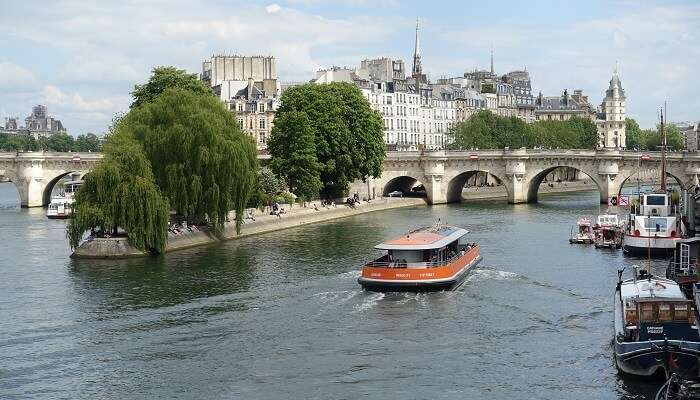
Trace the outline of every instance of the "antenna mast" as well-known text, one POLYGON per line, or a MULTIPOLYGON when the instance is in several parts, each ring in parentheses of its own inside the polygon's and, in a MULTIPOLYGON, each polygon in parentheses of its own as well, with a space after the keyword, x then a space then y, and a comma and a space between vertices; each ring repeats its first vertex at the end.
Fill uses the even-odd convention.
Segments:
POLYGON ((661 120, 660 127, 661 131, 662 147, 662 154, 661 177, 661 189, 665 194, 667 190, 666 183, 666 148, 667 142, 666 133, 664 129, 664 124, 666 107, 666 103, 665 103, 660 115, 661 120))

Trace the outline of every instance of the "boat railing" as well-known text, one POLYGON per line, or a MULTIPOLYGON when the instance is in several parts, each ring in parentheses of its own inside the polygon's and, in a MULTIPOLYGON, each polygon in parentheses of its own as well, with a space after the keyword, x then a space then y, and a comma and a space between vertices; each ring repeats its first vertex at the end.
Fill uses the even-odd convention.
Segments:
POLYGON ((444 266, 449 264, 460 258, 469 251, 479 246, 477 245, 468 250, 466 248, 464 254, 458 253, 451 257, 441 261, 432 261, 410 262, 405 262, 399 259, 390 261, 388 255, 386 255, 378 259, 366 263, 365 265, 369 267, 390 268, 431 268, 444 266))

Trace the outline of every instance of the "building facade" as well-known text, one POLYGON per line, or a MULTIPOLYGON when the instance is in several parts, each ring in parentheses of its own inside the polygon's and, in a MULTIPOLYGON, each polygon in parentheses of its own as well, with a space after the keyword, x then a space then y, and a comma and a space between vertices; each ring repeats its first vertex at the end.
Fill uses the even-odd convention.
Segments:
POLYGON ((31 114, 25 118, 23 127, 18 122, 18 118, 14 117, 5 118, 5 125, 3 131, 10 134, 22 134, 31 135, 36 138, 53 135, 59 133, 67 133, 60 120, 48 115, 48 110, 46 106, 42 105, 37 105, 32 108, 31 114))
POLYGON ((601 105, 597 117, 596 124, 599 136, 599 147, 604 148, 626 148, 626 143, 625 120, 626 114, 625 110, 626 106, 626 101, 625 92, 622 87, 616 68, 609 83, 609 87, 606 92, 606 96, 601 105))
POLYGON ((256 56, 252 57, 233 55, 216 55, 202 63, 201 80, 208 84, 234 115, 236 120, 243 131, 251 135, 254 140, 259 151, 265 151, 273 126, 275 114, 279 106, 279 99, 281 92, 281 87, 277 77, 275 57, 256 56))
POLYGON ((534 112, 535 120, 540 121, 552 121, 550 120, 563 121, 568 120, 573 117, 591 118, 590 105, 578 101, 568 94, 568 90, 564 90, 562 96, 548 97, 543 96, 541 91, 535 101, 535 107, 534 112))

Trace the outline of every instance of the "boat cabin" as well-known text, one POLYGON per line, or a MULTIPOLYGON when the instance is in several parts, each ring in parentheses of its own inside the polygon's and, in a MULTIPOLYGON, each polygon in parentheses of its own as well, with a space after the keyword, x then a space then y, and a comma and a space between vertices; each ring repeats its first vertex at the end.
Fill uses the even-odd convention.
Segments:
POLYGON ((617 214, 604 214, 602 215, 598 215, 597 220, 597 226, 602 227, 618 227, 620 222, 617 214))
POLYGON ((477 245, 467 241, 468 230, 456 227, 443 225, 436 227, 419 229, 397 238, 378 244, 375 248, 381 250, 386 250, 386 254, 366 265, 373 267, 404 268, 415 269, 437 267, 447 265, 458 259, 477 245))
POLYGON ((677 284, 671 280, 645 275, 641 275, 639 279, 625 281, 620 283, 620 295, 623 307, 624 317, 624 334, 626 341, 662 340, 666 337, 676 339, 697 340, 698 332, 695 326, 695 303, 688 299, 677 284))

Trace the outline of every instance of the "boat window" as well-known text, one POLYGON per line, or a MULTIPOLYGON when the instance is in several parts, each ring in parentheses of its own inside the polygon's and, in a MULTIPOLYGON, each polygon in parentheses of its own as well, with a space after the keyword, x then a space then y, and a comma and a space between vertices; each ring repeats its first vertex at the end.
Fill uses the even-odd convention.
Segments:
POLYGON ((655 230, 656 230, 658 225, 658 229, 664 231, 667 229, 667 219, 665 218, 659 218, 649 217, 651 218, 646 218, 644 221, 644 225, 645 229, 650 230, 648 229, 655 230))
POLYGON ((661 195, 657 196, 646 196, 646 205, 657 205, 661 206, 665 205, 666 197, 665 195, 661 195))
POLYGON ((636 310, 634 309, 627 309, 625 315, 626 324, 629 325, 635 325, 637 320, 636 315, 636 310))
POLYGON ((671 309, 671 305, 669 304, 659 304, 658 309, 658 320, 662 322, 667 322, 672 321, 671 309))
POLYGON ((655 316, 653 304, 649 303, 642 303, 641 306, 641 320, 647 322, 654 321, 656 320, 655 316))
POLYGON ((674 316, 676 321, 684 321, 688 319, 688 315, 687 306, 686 304, 676 304, 674 307, 674 316))

